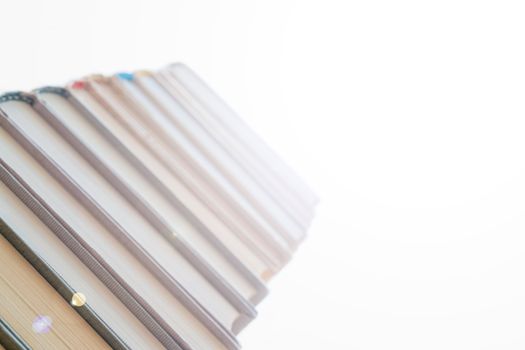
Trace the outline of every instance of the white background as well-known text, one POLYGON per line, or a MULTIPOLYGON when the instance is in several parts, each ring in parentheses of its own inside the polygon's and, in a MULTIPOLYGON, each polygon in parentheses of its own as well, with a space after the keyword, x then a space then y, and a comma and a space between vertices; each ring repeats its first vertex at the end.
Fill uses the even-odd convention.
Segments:
POLYGON ((172 61, 183 61, 192 67, 229 101, 315 188, 323 199, 309 238, 292 262, 271 285, 272 294, 260 307, 260 317, 240 336, 245 349, 403 349, 525 349, 525 9, 520 1, 311 1, 307 0, 167 1, 52 0, 2 1, 1 14, 0 89, 29 89, 46 84, 59 84, 88 73, 159 67, 172 61))

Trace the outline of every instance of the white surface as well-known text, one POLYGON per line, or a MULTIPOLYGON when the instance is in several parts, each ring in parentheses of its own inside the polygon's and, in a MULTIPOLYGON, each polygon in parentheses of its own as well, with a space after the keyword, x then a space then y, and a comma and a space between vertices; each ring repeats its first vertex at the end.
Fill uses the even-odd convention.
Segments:
POLYGON ((525 281, 525 122, 524 7, 517 1, 293 1, 101 1, 34 1, 7 1, 0 22, 3 35, 0 84, 4 89, 29 88, 45 83, 59 83, 82 74, 162 65, 180 59, 196 70, 250 121, 318 190, 323 199, 311 236, 290 266, 272 283, 272 294, 260 307, 260 317, 240 337, 246 349, 477 349, 524 349, 525 281))

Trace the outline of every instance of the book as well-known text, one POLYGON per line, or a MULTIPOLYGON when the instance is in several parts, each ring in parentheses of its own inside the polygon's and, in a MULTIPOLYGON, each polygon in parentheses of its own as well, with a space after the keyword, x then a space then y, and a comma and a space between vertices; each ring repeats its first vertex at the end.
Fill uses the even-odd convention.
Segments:
POLYGON ((229 260, 229 251, 220 249, 207 239, 208 235, 204 232, 187 217, 186 212, 180 211, 180 205, 175 206, 142 174, 127 158, 85 118, 97 118, 88 115, 88 111, 81 108, 68 91, 62 88, 49 87, 36 90, 37 99, 46 106, 48 110, 53 112, 45 117, 49 124, 54 126, 56 131, 63 135, 75 149, 90 161, 91 165, 113 183, 115 188, 121 188, 121 193, 145 216, 154 216, 153 220, 161 221, 159 229, 167 229, 171 238, 173 231, 191 249, 199 254, 205 261, 207 268, 220 275, 239 295, 234 296, 242 303, 250 305, 244 306, 251 312, 255 312, 249 300, 260 298, 257 294, 263 285, 259 282, 255 286, 254 277, 242 267, 240 262, 229 260))
MULTIPOLYGON (((238 233, 235 226, 229 226, 227 221, 207 205, 206 201, 202 200, 176 176, 147 148, 121 123, 117 119, 119 114, 111 113, 86 90, 87 83, 83 81, 76 81, 70 84, 69 90, 77 103, 90 112, 85 114, 89 121, 105 134, 115 148, 119 149, 150 181, 156 187, 173 203, 186 212, 189 217, 195 216, 194 222, 200 222, 208 232, 216 236, 216 240, 223 244, 231 251, 248 267, 251 272, 262 279, 275 273, 273 266, 258 250, 244 243, 242 234, 238 233)), ((261 297, 265 294, 263 290, 261 297)))
MULTIPOLYGON (((88 304, 93 311, 106 326, 102 333, 114 336, 104 338, 115 348, 158 348, 162 346, 152 333, 148 330, 139 318, 134 316, 128 308, 137 309, 138 303, 130 303, 129 295, 124 289, 98 261, 82 239, 71 232, 67 225, 61 223, 57 217, 53 215, 52 208, 44 206, 12 172, 2 160, 0 166, 0 201, 6 205, 0 205, 0 216, 5 225, 3 232, 7 232, 6 228, 16 233, 17 240, 25 242, 26 250, 32 252, 46 262, 52 270, 69 284, 72 290, 81 291, 88 299, 88 304), (119 346, 118 342, 122 342, 125 346, 119 346), (117 343, 114 338, 120 339, 117 343)), ((19 153, 18 157, 23 157, 24 153, 19 153)), ((5 131, 0 130, 0 135, 5 131)))
POLYGON ((0 349, 99 349, 240 350, 237 337, 257 316, 256 305, 268 295, 267 283, 288 263, 303 240, 313 217, 318 199, 311 189, 236 115, 234 111, 191 70, 182 64, 175 64, 154 72, 119 73, 111 76, 93 75, 74 81, 65 87, 47 86, 27 92, 0 93, 0 296, 0 349))
POLYGON ((266 259, 272 263, 275 269, 281 269, 291 258, 291 252, 284 246, 272 240, 268 239, 243 216, 229 206, 230 202, 216 192, 214 187, 206 181, 177 153, 169 151, 169 146, 159 139, 150 127, 148 122, 144 122, 136 115, 141 113, 128 104, 124 98, 110 83, 108 79, 97 76, 93 76, 86 79, 86 88, 93 97, 115 116, 116 120, 124 127, 145 147, 176 176, 216 213, 232 227, 236 227, 245 243, 250 245, 253 250, 261 252, 266 259))
MULTIPOLYGON (((2 293, 0 300, 0 316, 4 324, 8 324, 10 329, 19 336, 22 341, 32 348, 57 349, 112 349, 101 336, 73 309, 85 307, 81 296, 76 304, 67 300, 52 286, 39 273, 31 263, 27 261, 5 236, 12 234, 6 226, 0 221, 1 234, 0 239, 0 289, 2 293)), ((33 265, 45 263, 34 256, 33 265)), ((23 252, 25 248, 21 242, 18 246, 23 252)), ((73 299, 81 294, 70 294, 73 299)))
POLYGON ((114 277, 120 280, 161 329, 180 344, 192 344, 191 348, 217 348, 238 349, 238 344, 230 330, 238 318, 242 318, 220 293, 209 286, 203 277, 194 270, 188 262, 162 242, 161 238, 128 203, 117 195, 111 185, 104 182, 42 118, 34 108, 35 100, 31 94, 8 94, 0 105, 1 112, 0 122, 11 138, 4 137, 1 157, 8 160, 10 165, 54 210, 89 243, 91 247, 105 259, 104 264, 116 271, 114 277), (185 286, 192 288, 195 293, 191 295, 175 277, 184 278, 194 284, 185 286), (194 298, 207 297, 207 304, 213 309, 207 310, 194 298), (93 199, 93 194, 104 203, 105 207, 93 199), (23 161, 19 155, 30 153, 23 161), (57 198, 57 193, 61 193, 61 198, 57 198), (106 210, 111 210, 111 216, 106 210))

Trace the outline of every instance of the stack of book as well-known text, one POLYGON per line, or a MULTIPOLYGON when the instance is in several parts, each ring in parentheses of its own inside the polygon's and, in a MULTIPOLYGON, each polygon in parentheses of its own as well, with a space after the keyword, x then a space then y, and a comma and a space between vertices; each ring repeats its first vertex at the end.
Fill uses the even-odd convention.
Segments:
POLYGON ((95 75, 71 83, 66 87, 42 87, 30 93, 12 91, 0 97, 0 348, 11 349, 239 349, 237 336, 256 316, 256 305, 267 296, 267 284, 287 263, 303 240, 313 217, 317 196, 192 70, 182 64, 174 64, 160 70, 116 74, 110 77, 95 75))

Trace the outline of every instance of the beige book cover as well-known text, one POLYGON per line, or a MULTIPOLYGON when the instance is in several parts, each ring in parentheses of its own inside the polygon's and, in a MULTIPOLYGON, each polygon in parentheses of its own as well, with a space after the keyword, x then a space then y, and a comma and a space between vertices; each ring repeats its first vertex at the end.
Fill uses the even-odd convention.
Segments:
MULTIPOLYGON (((4 237, 0 235, 0 295, 0 317, 7 322, 20 337, 31 347, 37 349, 111 349, 108 345, 86 322, 73 308, 78 306, 73 306, 61 297, 58 293, 16 250, 4 237)), ((83 302, 82 298, 75 304, 82 308, 83 302)))
MULTIPOLYGON (((96 260, 82 244, 53 216, 51 208, 45 208, 24 186, 18 179, 9 172, 4 164, 0 164, 0 217, 10 229, 16 233, 18 239, 25 242, 28 248, 48 264, 49 268, 53 270, 67 282, 73 290, 82 292, 86 297, 89 305, 111 332, 127 346, 133 349, 152 348, 159 348, 163 346, 148 329, 126 308, 126 294, 121 288, 119 292, 114 288, 118 283, 110 275, 96 260)), ((17 157, 23 157, 22 153, 17 157)))

